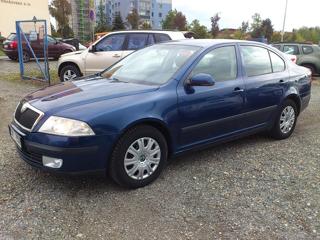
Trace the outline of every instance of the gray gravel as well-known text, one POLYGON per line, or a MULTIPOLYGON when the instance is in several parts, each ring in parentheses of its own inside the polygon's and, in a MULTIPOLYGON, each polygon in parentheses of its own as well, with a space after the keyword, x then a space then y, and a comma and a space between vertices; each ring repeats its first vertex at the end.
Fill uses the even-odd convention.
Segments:
MULTIPOLYGON (((15 61, 13 61, 6 57, 1 57, 0 60, 0 73, 1 75, 11 73, 19 73, 19 63, 15 61)), ((25 64, 25 71, 27 74, 31 72, 32 73, 39 72, 39 69, 35 60, 31 60, 30 62, 26 63, 25 64)), ((57 61, 51 60, 49 62, 49 68, 54 71, 57 70, 57 61)), ((41 60, 40 62, 41 66, 43 66, 43 62, 41 60)))
POLYGON ((291 138, 280 142, 258 135, 183 156, 173 160, 154 184, 141 189, 129 191, 121 188, 102 176, 81 176, 75 177, 59 176, 41 172, 33 169, 19 159, 14 146, 7 132, 7 127, 17 102, 22 96, 36 88, 29 85, 13 83, 0 80, 0 204, 0 239, 320 239, 320 149, 320 84, 314 85, 312 100, 309 108, 301 115, 295 132, 291 138))

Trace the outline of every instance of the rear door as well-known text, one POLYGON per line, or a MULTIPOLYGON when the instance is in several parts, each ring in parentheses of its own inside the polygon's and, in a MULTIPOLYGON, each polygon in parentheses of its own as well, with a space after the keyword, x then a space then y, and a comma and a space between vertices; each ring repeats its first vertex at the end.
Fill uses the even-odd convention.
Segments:
POLYGON ((134 51, 141 49, 149 45, 151 45, 155 43, 154 39, 153 34, 147 33, 128 33, 128 36, 124 51, 123 52, 123 58, 134 51))
POLYGON ((285 60, 274 52, 260 46, 246 45, 242 45, 240 48, 243 67, 245 74, 244 78, 246 90, 245 119, 244 124, 245 122, 246 127, 263 127, 270 122, 282 99, 286 87, 287 87, 289 79, 289 73, 286 67, 285 60))
POLYGON ((85 58, 85 74, 87 75, 96 73, 105 69, 121 59, 123 57, 123 53, 126 37, 126 33, 120 33, 118 34, 114 34, 106 36, 95 45, 95 52, 88 52, 85 58))

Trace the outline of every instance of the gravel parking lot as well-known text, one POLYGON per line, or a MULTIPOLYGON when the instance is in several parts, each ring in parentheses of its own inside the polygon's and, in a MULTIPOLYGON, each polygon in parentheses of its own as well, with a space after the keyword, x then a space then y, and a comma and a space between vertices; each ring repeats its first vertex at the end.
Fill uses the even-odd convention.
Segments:
POLYGON ((17 103, 22 96, 36 88, 31 85, 4 80, 0 80, 0 209, 1 213, 0 224, 0 239, 221 239, 320 239, 320 149, 320 84, 315 83, 313 87, 312 100, 308 109, 301 115, 295 132, 291 138, 281 141, 275 141, 263 136, 257 135, 209 149, 188 154, 172 160, 159 179, 151 185, 137 190, 124 190, 102 176, 82 176, 72 177, 48 174, 31 168, 20 159, 15 151, 15 147, 8 134, 7 126, 17 103))
MULTIPOLYGON (((8 58, 4 56, 0 58, 0 75, 10 73, 19 73, 19 63, 15 61, 13 61, 8 58)), ((36 72, 40 70, 39 69, 37 65, 35 60, 34 60, 29 61, 31 62, 25 63, 25 69, 27 72, 30 71, 36 72)), ((52 70, 57 70, 57 61, 51 60, 49 62, 49 68, 52 70)), ((41 65, 42 64, 44 63, 40 61, 41 65)))

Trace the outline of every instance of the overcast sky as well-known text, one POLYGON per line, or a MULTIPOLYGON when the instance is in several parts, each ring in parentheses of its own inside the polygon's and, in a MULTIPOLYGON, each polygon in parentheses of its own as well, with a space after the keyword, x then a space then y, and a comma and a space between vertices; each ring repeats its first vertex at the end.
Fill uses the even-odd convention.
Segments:
MULTIPOLYGON (((220 28, 237 28, 241 25, 242 21, 251 21, 251 16, 255 13, 260 13, 263 19, 270 18, 276 30, 281 30, 283 22, 285 5, 285 0, 187 0, 173 0, 173 10, 175 7, 178 11, 182 11, 186 16, 189 23, 194 19, 199 19, 202 24, 210 28, 210 17, 219 12, 221 17, 220 24, 220 28)), ((290 31, 294 28, 298 28, 304 26, 312 27, 316 26, 320 26, 320 0, 288 0, 288 8, 286 26, 286 31, 290 31)))

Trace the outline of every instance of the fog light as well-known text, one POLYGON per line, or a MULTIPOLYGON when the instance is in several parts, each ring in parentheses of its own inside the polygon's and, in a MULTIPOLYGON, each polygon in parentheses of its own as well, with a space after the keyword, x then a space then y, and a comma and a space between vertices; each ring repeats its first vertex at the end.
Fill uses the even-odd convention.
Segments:
POLYGON ((52 168, 60 168, 62 166, 63 162, 63 160, 62 159, 54 158, 46 156, 43 156, 42 158, 42 162, 44 166, 52 168))

